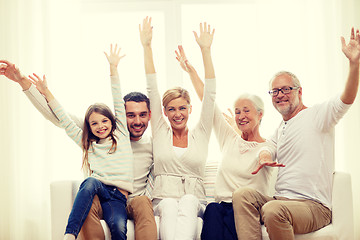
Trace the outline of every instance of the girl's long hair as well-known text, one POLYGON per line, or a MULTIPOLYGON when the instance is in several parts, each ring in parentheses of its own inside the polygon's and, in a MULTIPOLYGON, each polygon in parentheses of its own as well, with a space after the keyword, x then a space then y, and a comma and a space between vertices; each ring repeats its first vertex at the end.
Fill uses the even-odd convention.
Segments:
POLYGON ((93 134, 90 127, 89 120, 90 115, 95 112, 105 116, 105 117, 109 118, 112 124, 112 128, 110 132, 109 137, 111 137, 112 141, 112 145, 110 149, 109 148, 109 153, 112 153, 116 151, 117 145, 117 141, 115 137, 114 132, 116 128, 116 123, 115 116, 107 105, 101 103, 98 103, 91 105, 87 110, 85 115, 83 132, 82 139, 83 157, 82 168, 87 175, 89 175, 91 170, 90 171, 90 166, 88 160, 88 155, 90 147, 92 148, 92 143, 94 142, 98 142, 100 139, 93 134))

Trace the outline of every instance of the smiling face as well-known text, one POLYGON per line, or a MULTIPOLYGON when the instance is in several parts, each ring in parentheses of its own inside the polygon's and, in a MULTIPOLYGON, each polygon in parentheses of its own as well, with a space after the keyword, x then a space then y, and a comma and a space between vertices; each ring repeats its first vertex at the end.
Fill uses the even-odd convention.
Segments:
POLYGON ((127 101, 125 104, 126 112, 127 124, 128 130, 130 134, 130 139, 133 141, 137 141, 141 138, 148 126, 148 125, 150 118, 150 111, 147 106, 146 102, 127 101))
MULTIPOLYGON (((272 101, 273 105, 276 109, 283 117, 284 120, 287 120, 291 118, 298 110, 301 106, 300 102, 301 104, 302 89, 300 88, 296 90, 292 90, 289 94, 283 94, 280 90, 277 96, 272 97, 272 101)), ((277 89, 285 87, 294 87, 294 84, 292 80, 291 76, 290 76, 286 74, 283 74, 278 76, 273 80, 271 85, 271 89, 277 89)))
POLYGON ((235 104, 235 120, 238 127, 243 133, 245 133, 253 135, 259 130, 260 121, 263 115, 262 112, 257 111, 252 101, 248 99, 238 99, 235 104))
POLYGON ((90 129, 93 134, 94 135, 100 139, 104 139, 108 137, 112 130, 112 124, 110 119, 103 115, 99 113, 95 112, 92 112, 89 117, 89 121, 90 129))
POLYGON ((178 130, 182 130, 186 128, 189 115, 191 112, 192 107, 189 104, 186 99, 180 97, 170 101, 164 108, 164 112, 168 119, 172 128, 178 130))

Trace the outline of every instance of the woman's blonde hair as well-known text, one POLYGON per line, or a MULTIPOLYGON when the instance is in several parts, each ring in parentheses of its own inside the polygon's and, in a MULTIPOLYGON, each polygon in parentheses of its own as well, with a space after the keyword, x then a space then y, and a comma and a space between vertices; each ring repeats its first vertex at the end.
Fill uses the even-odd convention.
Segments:
POLYGON ((84 172, 89 173, 91 172, 90 167, 88 160, 88 154, 90 146, 92 147, 92 143, 94 142, 98 142, 100 139, 92 133, 89 122, 90 115, 95 112, 105 116, 105 117, 109 118, 112 124, 112 128, 110 132, 109 137, 111 137, 112 141, 112 145, 110 149, 109 148, 109 153, 112 153, 116 151, 117 143, 117 141, 115 137, 114 132, 116 128, 116 120, 114 115, 108 106, 102 103, 97 103, 90 106, 89 107, 86 112, 84 122, 83 132, 82 137, 83 159, 82 167, 84 171, 84 172))
POLYGON ((184 98, 187 102, 189 105, 191 101, 190 99, 189 92, 186 90, 180 87, 176 87, 171 89, 170 89, 166 91, 163 95, 162 102, 163 107, 165 108, 169 103, 171 101, 178 98, 184 98))

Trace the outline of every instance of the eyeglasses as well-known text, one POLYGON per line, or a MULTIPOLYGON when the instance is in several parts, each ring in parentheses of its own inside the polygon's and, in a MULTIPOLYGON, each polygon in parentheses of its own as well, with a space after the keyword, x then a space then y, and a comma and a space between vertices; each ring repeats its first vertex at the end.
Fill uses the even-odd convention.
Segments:
POLYGON ((286 87, 279 88, 270 90, 268 93, 273 97, 277 96, 278 95, 280 91, 284 94, 288 94, 292 91, 290 90, 295 90, 301 88, 299 87, 290 87, 286 86, 286 87))

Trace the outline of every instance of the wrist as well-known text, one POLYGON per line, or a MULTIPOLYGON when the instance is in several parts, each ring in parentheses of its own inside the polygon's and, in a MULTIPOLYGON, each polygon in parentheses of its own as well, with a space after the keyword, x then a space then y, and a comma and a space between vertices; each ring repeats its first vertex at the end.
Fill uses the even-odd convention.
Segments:
POLYGON ((21 86, 24 91, 29 89, 31 86, 31 82, 26 79, 25 77, 22 77, 18 82, 20 86, 21 86))

